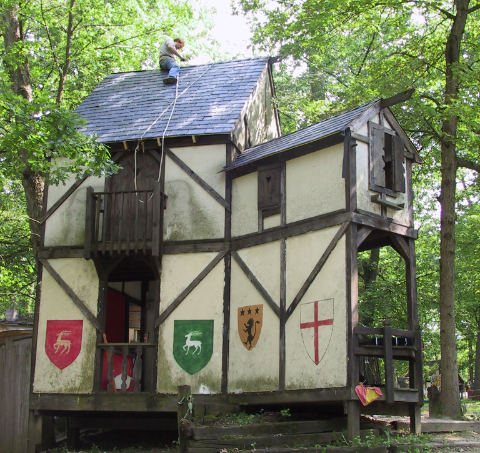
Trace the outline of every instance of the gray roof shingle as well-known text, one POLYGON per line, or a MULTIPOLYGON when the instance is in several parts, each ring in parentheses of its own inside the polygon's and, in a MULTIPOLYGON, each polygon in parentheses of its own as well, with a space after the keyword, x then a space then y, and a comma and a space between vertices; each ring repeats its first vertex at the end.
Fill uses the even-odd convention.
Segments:
POLYGON ((345 130, 350 124, 354 120, 364 113, 370 107, 379 101, 374 101, 364 105, 336 115, 310 126, 295 132, 276 138, 272 140, 248 149, 238 156, 236 160, 224 169, 226 170, 236 168, 264 158, 311 142, 345 130))
MULTIPOLYGON (((162 79, 167 76, 167 71, 147 71, 120 73, 107 76, 75 111, 88 122, 81 130, 87 134, 96 134, 99 141, 104 143, 160 137, 164 134, 171 113, 176 91, 175 85, 164 85, 162 79)), ((180 68, 178 95, 165 137, 206 134, 227 134, 231 132, 244 106, 255 89, 258 80, 268 63, 269 58, 256 58, 180 68)))

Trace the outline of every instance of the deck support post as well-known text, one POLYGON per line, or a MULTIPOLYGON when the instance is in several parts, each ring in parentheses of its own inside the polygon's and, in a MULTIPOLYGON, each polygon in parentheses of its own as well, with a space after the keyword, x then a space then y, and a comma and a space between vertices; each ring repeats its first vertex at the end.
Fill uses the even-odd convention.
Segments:
POLYGON ((55 437, 52 416, 39 415, 36 411, 30 411, 29 415, 28 434, 27 453, 36 453, 52 447, 55 445, 55 437))
POLYGON ((354 400, 350 400, 352 401, 347 401, 347 436, 348 440, 351 440, 360 434, 360 409, 359 402, 354 400))
POLYGON ((416 403, 418 404, 413 404, 409 405, 410 427, 410 432, 417 435, 421 434, 421 403, 416 403))
POLYGON ((192 417, 193 405, 191 391, 191 387, 187 385, 178 386, 177 416, 179 449, 179 453, 188 453, 190 433, 190 421, 192 417))

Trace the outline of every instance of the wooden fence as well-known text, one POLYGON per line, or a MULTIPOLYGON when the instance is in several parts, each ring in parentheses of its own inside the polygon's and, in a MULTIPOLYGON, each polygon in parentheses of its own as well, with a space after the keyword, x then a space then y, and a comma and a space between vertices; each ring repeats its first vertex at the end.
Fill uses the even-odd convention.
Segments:
POLYGON ((0 400, 1 404, 0 413, 0 453, 23 453, 27 451, 28 433, 29 405, 31 348, 32 343, 31 332, 28 337, 21 331, 0 332, 0 400))

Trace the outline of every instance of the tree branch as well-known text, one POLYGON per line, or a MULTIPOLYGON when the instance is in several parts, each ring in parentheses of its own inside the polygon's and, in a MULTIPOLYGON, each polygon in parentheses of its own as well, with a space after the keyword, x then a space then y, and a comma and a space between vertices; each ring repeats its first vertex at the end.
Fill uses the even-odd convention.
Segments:
POLYGON ((480 164, 477 163, 469 159, 461 157, 457 157, 456 159, 457 167, 460 167, 470 169, 480 173, 480 164))

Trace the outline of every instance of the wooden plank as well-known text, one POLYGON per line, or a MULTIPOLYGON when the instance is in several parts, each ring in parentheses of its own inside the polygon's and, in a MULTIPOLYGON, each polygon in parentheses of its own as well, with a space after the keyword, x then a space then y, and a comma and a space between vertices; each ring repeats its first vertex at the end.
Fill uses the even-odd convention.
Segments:
POLYGON ((121 387, 121 391, 122 393, 126 393, 127 389, 126 380, 127 382, 127 371, 128 359, 127 361, 128 355, 128 346, 123 346, 122 349, 122 363, 121 382, 122 380, 121 387))
POLYGON ((249 436, 264 435, 268 434, 272 435, 280 433, 299 434, 309 434, 332 431, 340 431, 346 428, 347 422, 346 417, 332 417, 332 418, 320 420, 294 420, 283 422, 254 423, 246 425, 224 426, 192 426, 192 440, 199 440, 215 439, 227 436, 249 436))
MULTIPOLYGON (((230 437, 214 439, 208 439, 200 441, 190 440, 190 447, 189 451, 194 451, 198 448, 210 448, 211 452, 226 449, 228 450, 237 448, 241 450, 252 451, 252 443, 255 443, 255 449, 267 447, 270 449, 273 447, 299 445, 312 445, 330 442, 337 440, 343 440, 345 435, 341 432, 323 432, 319 433, 296 434, 284 433, 280 435, 267 435, 235 437, 230 437)), ((387 447, 383 447, 382 453, 387 453, 387 447)), ((359 428, 357 435, 361 434, 359 428)), ((369 452, 376 451, 373 449, 369 450, 369 452)), ((373 432, 376 430, 367 430, 373 432)))
POLYGON ((98 322, 97 318, 96 318, 85 304, 75 293, 72 289, 61 277, 53 268, 48 261, 42 259, 42 264, 47 270, 53 278, 57 283, 65 292, 75 304, 82 313, 92 324, 99 332, 103 329, 98 322))
POLYGON ((358 326, 359 317, 358 312, 358 263, 357 258, 358 250, 357 246, 358 234, 358 226, 352 223, 346 234, 346 248, 345 252, 346 268, 346 282, 347 304, 347 355, 348 359, 347 372, 347 384, 352 388, 358 383, 359 375, 359 361, 358 357, 354 356, 354 351, 358 341, 358 335, 354 334, 358 326))
POLYGON ((114 384, 113 373, 113 351, 112 347, 108 347, 106 348, 107 354, 108 372, 108 376, 107 391, 110 392, 115 392, 116 388, 114 384))
POLYGON ((133 368, 134 390, 132 390, 136 393, 141 392, 142 366, 142 346, 138 345, 135 349, 135 363, 133 368))
MULTIPOLYGON (((98 308, 97 319, 100 326, 105 326, 106 306, 106 302, 108 287, 108 281, 102 280, 100 279, 99 283, 98 302, 98 308)), ((102 384, 103 362, 103 349, 97 347, 95 351, 94 372, 94 381, 93 388, 95 392, 100 392, 102 384)), ((97 344, 103 340, 102 333, 103 332, 97 331, 97 344)))
POLYGON ((155 328, 156 328, 167 319, 167 318, 193 290, 225 256, 227 252, 223 251, 218 254, 214 258, 195 278, 167 308, 160 314, 155 322, 155 328))
POLYGON ((175 254, 192 253, 215 252, 226 251, 228 248, 228 244, 223 240, 200 240, 196 241, 167 241, 163 243, 163 250, 164 254, 175 254))
POLYGON ((351 135, 352 138, 363 143, 368 144, 369 144, 369 137, 365 135, 356 132, 352 132, 351 135))
POLYGON ((408 227, 396 223, 391 220, 383 218, 373 213, 364 211, 358 210, 358 212, 351 214, 351 221, 358 224, 382 230, 387 231, 414 239, 417 239, 418 235, 418 231, 413 228, 408 227))
POLYGON ((393 248, 401 255, 404 260, 408 260, 410 253, 409 246, 406 239, 400 236, 396 235, 391 235, 390 238, 393 248))
POLYGON ((415 242, 411 239, 407 239, 408 252, 408 256, 406 260, 406 283, 407 313, 408 327, 412 330, 418 328, 418 312, 416 270, 416 261, 415 242))
POLYGON ((84 255, 85 259, 90 259, 92 252, 92 241, 94 240, 94 236, 93 232, 95 227, 95 206, 93 196, 93 188, 88 186, 86 193, 86 206, 85 227, 84 250, 84 255))
POLYGON ((59 247, 50 247, 42 249, 38 252, 38 258, 41 260, 55 259, 62 258, 84 258, 84 250, 83 246, 77 247, 79 246, 66 247, 63 246, 59 247))
POLYGON ((166 153, 169 158, 188 175, 214 199, 226 209, 230 211, 231 207, 227 203, 225 199, 203 179, 198 175, 186 164, 177 156, 169 149, 166 149, 166 153))
POLYGON ((287 252, 286 247, 286 240, 283 238, 280 242, 280 295, 279 338, 279 390, 285 390, 286 368, 286 322, 287 318, 286 313, 287 296, 286 277, 287 252))
POLYGON ((226 394, 228 390, 229 353, 230 351, 229 343, 230 333, 230 321, 231 299, 231 254, 227 253, 224 259, 224 275, 223 308, 223 319, 222 342, 222 374, 221 391, 226 394))
POLYGON ((344 211, 346 210, 339 210, 331 213, 321 215, 272 228, 265 232, 258 233, 258 232, 232 238, 232 249, 237 250, 294 236, 341 224, 350 221, 352 214, 344 211))
POLYGON ((192 397, 191 390, 190 386, 186 385, 178 386, 178 394, 177 421, 178 431, 179 449, 179 453, 188 453, 189 449, 189 436, 187 435, 185 427, 187 426, 193 415, 192 412, 192 397))
POLYGON ((123 394, 118 392, 103 392, 95 394, 40 394, 34 393, 31 397, 31 409, 35 409, 41 411, 58 411, 60 407, 62 411, 77 412, 93 411, 98 413, 107 412, 166 412, 175 413, 177 410, 177 400, 176 395, 157 394, 156 392, 148 392, 123 394))
MULTIPOLYGON (((222 342, 222 372, 221 391, 226 394, 228 390, 229 364, 230 340, 230 321, 231 299, 231 255, 229 252, 224 258, 224 279, 223 302, 223 319, 222 342)), ((225 209, 224 232, 224 240, 227 245, 231 239, 232 214, 230 210, 225 209)), ((225 176, 225 199, 228 205, 231 206, 232 200, 232 180, 231 175, 227 173, 225 176)), ((232 161, 233 149, 233 145, 229 144, 226 147, 225 161, 228 165, 232 161)))
POLYGON ((306 280, 297 294, 288 308, 287 313, 287 321, 289 317, 290 317, 310 286, 323 267, 331 253, 349 226, 349 222, 345 222, 337 231, 327 248, 324 252, 306 280))
POLYGON ((393 360, 392 343, 392 339, 390 323, 387 321, 385 321, 384 326, 384 340, 383 344, 384 352, 385 384, 386 382, 385 396, 387 404, 390 404, 394 402, 394 373, 393 360))
POLYGON ((357 250, 361 245, 364 241, 365 241, 372 231, 372 229, 367 227, 359 227, 361 228, 357 228, 357 238, 356 242, 357 250))
POLYGON ((357 401, 347 401, 346 406, 347 404, 347 436, 348 440, 352 440, 360 434, 360 403, 357 401))
POLYGON ((41 223, 45 223, 52 214, 73 194, 90 175, 85 175, 83 176, 73 184, 69 188, 48 210, 45 215, 41 221, 41 223))
MULTIPOLYGON (((384 350, 384 346, 357 346, 354 351, 355 356, 374 357, 378 357, 383 358, 385 353, 384 350)), ((396 347, 392 349, 392 359, 404 360, 415 359, 415 352, 413 347, 396 347)))
POLYGON ((162 200, 161 187, 159 182, 155 183, 152 201, 153 205, 152 214, 153 218, 152 227, 152 256, 160 256, 161 242, 163 235, 163 231, 161 231, 161 224, 162 200))
POLYGON ((250 281, 277 316, 280 316, 280 309, 278 304, 271 297, 263 286, 258 280, 238 254, 237 252, 232 252, 232 255, 235 261, 250 281))
POLYGON ((396 210, 401 210, 405 208, 404 203, 397 203, 389 201, 386 199, 382 198, 380 194, 374 194, 376 195, 371 195, 371 202, 379 204, 383 207, 385 207, 396 210))

